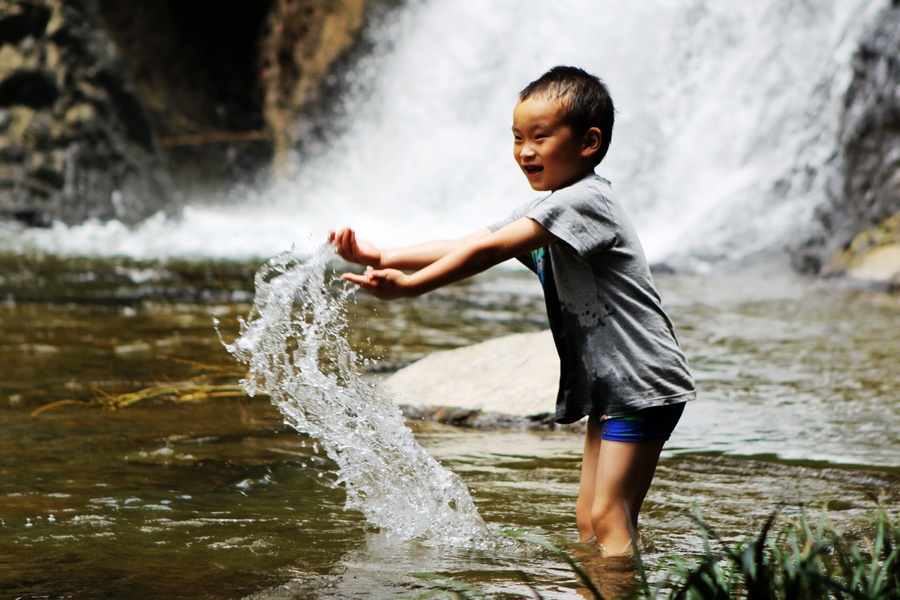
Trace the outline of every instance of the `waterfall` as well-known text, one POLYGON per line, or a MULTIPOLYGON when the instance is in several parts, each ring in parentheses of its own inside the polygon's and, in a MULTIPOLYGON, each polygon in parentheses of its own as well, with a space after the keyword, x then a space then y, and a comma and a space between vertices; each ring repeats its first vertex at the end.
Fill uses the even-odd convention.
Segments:
POLYGON ((842 97, 851 77, 850 60, 862 30, 886 2, 867 0, 762 0, 740 3, 727 0, 558 0, 551 3, 525 0, 431 2, 411 0, 372 31, 374 50, 342 75, 351 90, 328 123, 298 122, 301 131, 325 128, 335 132, 322 143, 309 143, 300 154, 297 178, 265 189, 236 191, 231 197, 192 203, 178 223, 158 217, 131 231, 114 222, 23 233, 16 241, 61 253, 118 254, 147 257, 192 256, 244 259, 271 256, 291 247, 309 251, 321 242, 329 228, 351 224, 376 244, 402 244, 428 237, 463 235, 504 216, 510 209, 534 196, 511 159, 511 114, 518 90, 554 64, 575 64, 602 77, 610 87, 619 113, 610 153, 598 171, 610 179, 634 221, 651 260, 730 260, 786 245, 822 200, 835 151, 842 97))

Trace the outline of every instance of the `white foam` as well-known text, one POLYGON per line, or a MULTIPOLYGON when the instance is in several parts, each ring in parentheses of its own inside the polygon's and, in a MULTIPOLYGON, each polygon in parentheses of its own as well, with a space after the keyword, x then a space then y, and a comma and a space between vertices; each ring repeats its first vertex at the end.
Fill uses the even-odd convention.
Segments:
POLYGON ((760 0, 756 2, 648 0, 558 0, 550 3, 533 0, 455 0, 451 2, 410 2, 375 34, 375 51, 344 77, 358 84, 354 95, 347 97, 341 135, 305 156, 294 181, 240 197, 189 206, 180 222, 155 217, 131 231, 117 223, 25 232, 14 242, 59 253, 166 257, 177 256, 240 259, 270 256, 288 248, 314 249, 331 228, 349 224, 380 245, 404 244, 431 237, 462 235, 494 221, 533 196, 511 158, 510 118, 517 91, 553 64, 576 64, 602 76, 611 87, 619 112, 611 152, 600 171, 611 180, 636 223, 651 261, 681 254, 734 257, 786 243, 801 223, 808 222, 831 173, 842 96, 851 75, 850 59, 860 32, 885 3, 866 0, 760 0))

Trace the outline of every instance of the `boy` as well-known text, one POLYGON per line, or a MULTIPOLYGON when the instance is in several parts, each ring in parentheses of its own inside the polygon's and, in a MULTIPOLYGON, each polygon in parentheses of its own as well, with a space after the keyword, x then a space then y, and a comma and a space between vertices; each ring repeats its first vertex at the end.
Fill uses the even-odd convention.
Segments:
POLYGON ((533 189, 551 193, 524 205, 503 220, 458 240, 440 240, 398 249, 383 251, 357 238, 352 228, 331 233, 329 238, 342 258, 367 267, 364 274, 345 273, 342 277, 384 300, 416 296, 468 277, 511 258, 517 258, 537 274, 543 286, 550 325, 562 365, 555 417, 558 423, 571 423, 588 416, 576 517, 580 542, 597 542, 608 555, 632 553, 630 527, 636 527, 640 508, 651 483, 662 447, 676 425, 686 402, 695 396, 693 382, 670 321, 662 309, 643 252, 633 228, 614 197, 609 182, 593 173, 609 147, 614 118, 613 103, 603 81, 575 67, 555 67, 521 91, 513 114, 514 157, 533 189))

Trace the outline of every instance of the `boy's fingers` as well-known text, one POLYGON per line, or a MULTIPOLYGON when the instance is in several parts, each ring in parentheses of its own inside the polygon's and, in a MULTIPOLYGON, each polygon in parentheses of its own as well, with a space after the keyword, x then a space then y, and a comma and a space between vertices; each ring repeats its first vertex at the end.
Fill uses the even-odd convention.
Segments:
POLYGON ((342 275, 342 279, 348 281, 352 281, 356 283, 366 281, 369 279, 368 273, 359 274, 351 272, 347 272, 342 275))
POLYGON ((362 286, 367 280, 362 276, 352 273, 346 273, 341 276, 342 280, 362 286))
POLYGON ((356 241, 355 232, 349 228, 344 228, 334 234, 333 243, 338 250, 339 254, 346 259, 351 260, 355 259, 357 255, 356 248, 356 241))
POLYGON ((350 273, 345 273, 341 276, 342 280, 348 281, 363 286, 370 285, 374 283, 376 279, 383 279, 382 274, 377 274, 371 267, 367 267, 366 271, 362 274, 350 273))

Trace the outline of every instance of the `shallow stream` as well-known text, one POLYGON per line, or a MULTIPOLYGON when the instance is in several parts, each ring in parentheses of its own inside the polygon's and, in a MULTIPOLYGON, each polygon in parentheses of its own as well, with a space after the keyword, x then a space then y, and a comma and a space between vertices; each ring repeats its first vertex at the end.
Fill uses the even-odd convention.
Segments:
MULTIPOLYGON (((223 348, 211 323, 216 318, 226 339, 237 335, 237 317, 248 313, 256 264, 213 262, 139 262, 122 259, 66 259, 37 255, 0 256, 0 349, 0 590, 2 597, 181 598, 385 598, 418 596, 435 585, 415 573, 444 574, 502 598, 530 594, 525 579, 550 598, 582 598, 572 573, 553 556, 528 543, 504 541, 488 547, 435 546, 391 538, 369 527, 360 513, 344 509, 344 489, 333 486, 335 467, 315 440, 289 429, 267 398, 215 398, 185 403, 151 399, 116 411, 69 403, 32 415, 39 407, 66 399, 87 402, 168 382, 182 382, 219 367, 235 371, 220 380, 236 382, 241 370, 223 348)), ((866 532, 878 502, 895 511, 900 499, 900 298, 831 281, 805 281, 791 275, 758 273, 699 276, 660 276, 657 281, 700 385, 700 398, 690 406, 666 450, 641 518, 646 560, 653 567, 670 554, 687 555, 703 547, 701 531, 687 514, 695 505, 719 534, 734 540, 755 532, 776 507, 791 515, 828 504, 828 517, 839 530, 866 532)), ((419 421, 409 423, 420 445, 464 480, 484 520, 497 530, 516 529, 538 534, 577 554, 573 516, 581 442, 577 432, 537 430, 472 430, 419 421)), ((365 376, 373 380, 427 353, 545 326, 539 287, 527 272, 500 270, 411 302, 380 304, 360 295, 348 305, 351 344, 373 363, 365 376)), ((631 577, 610 572, 596 575, 618 586, 631 577)))

